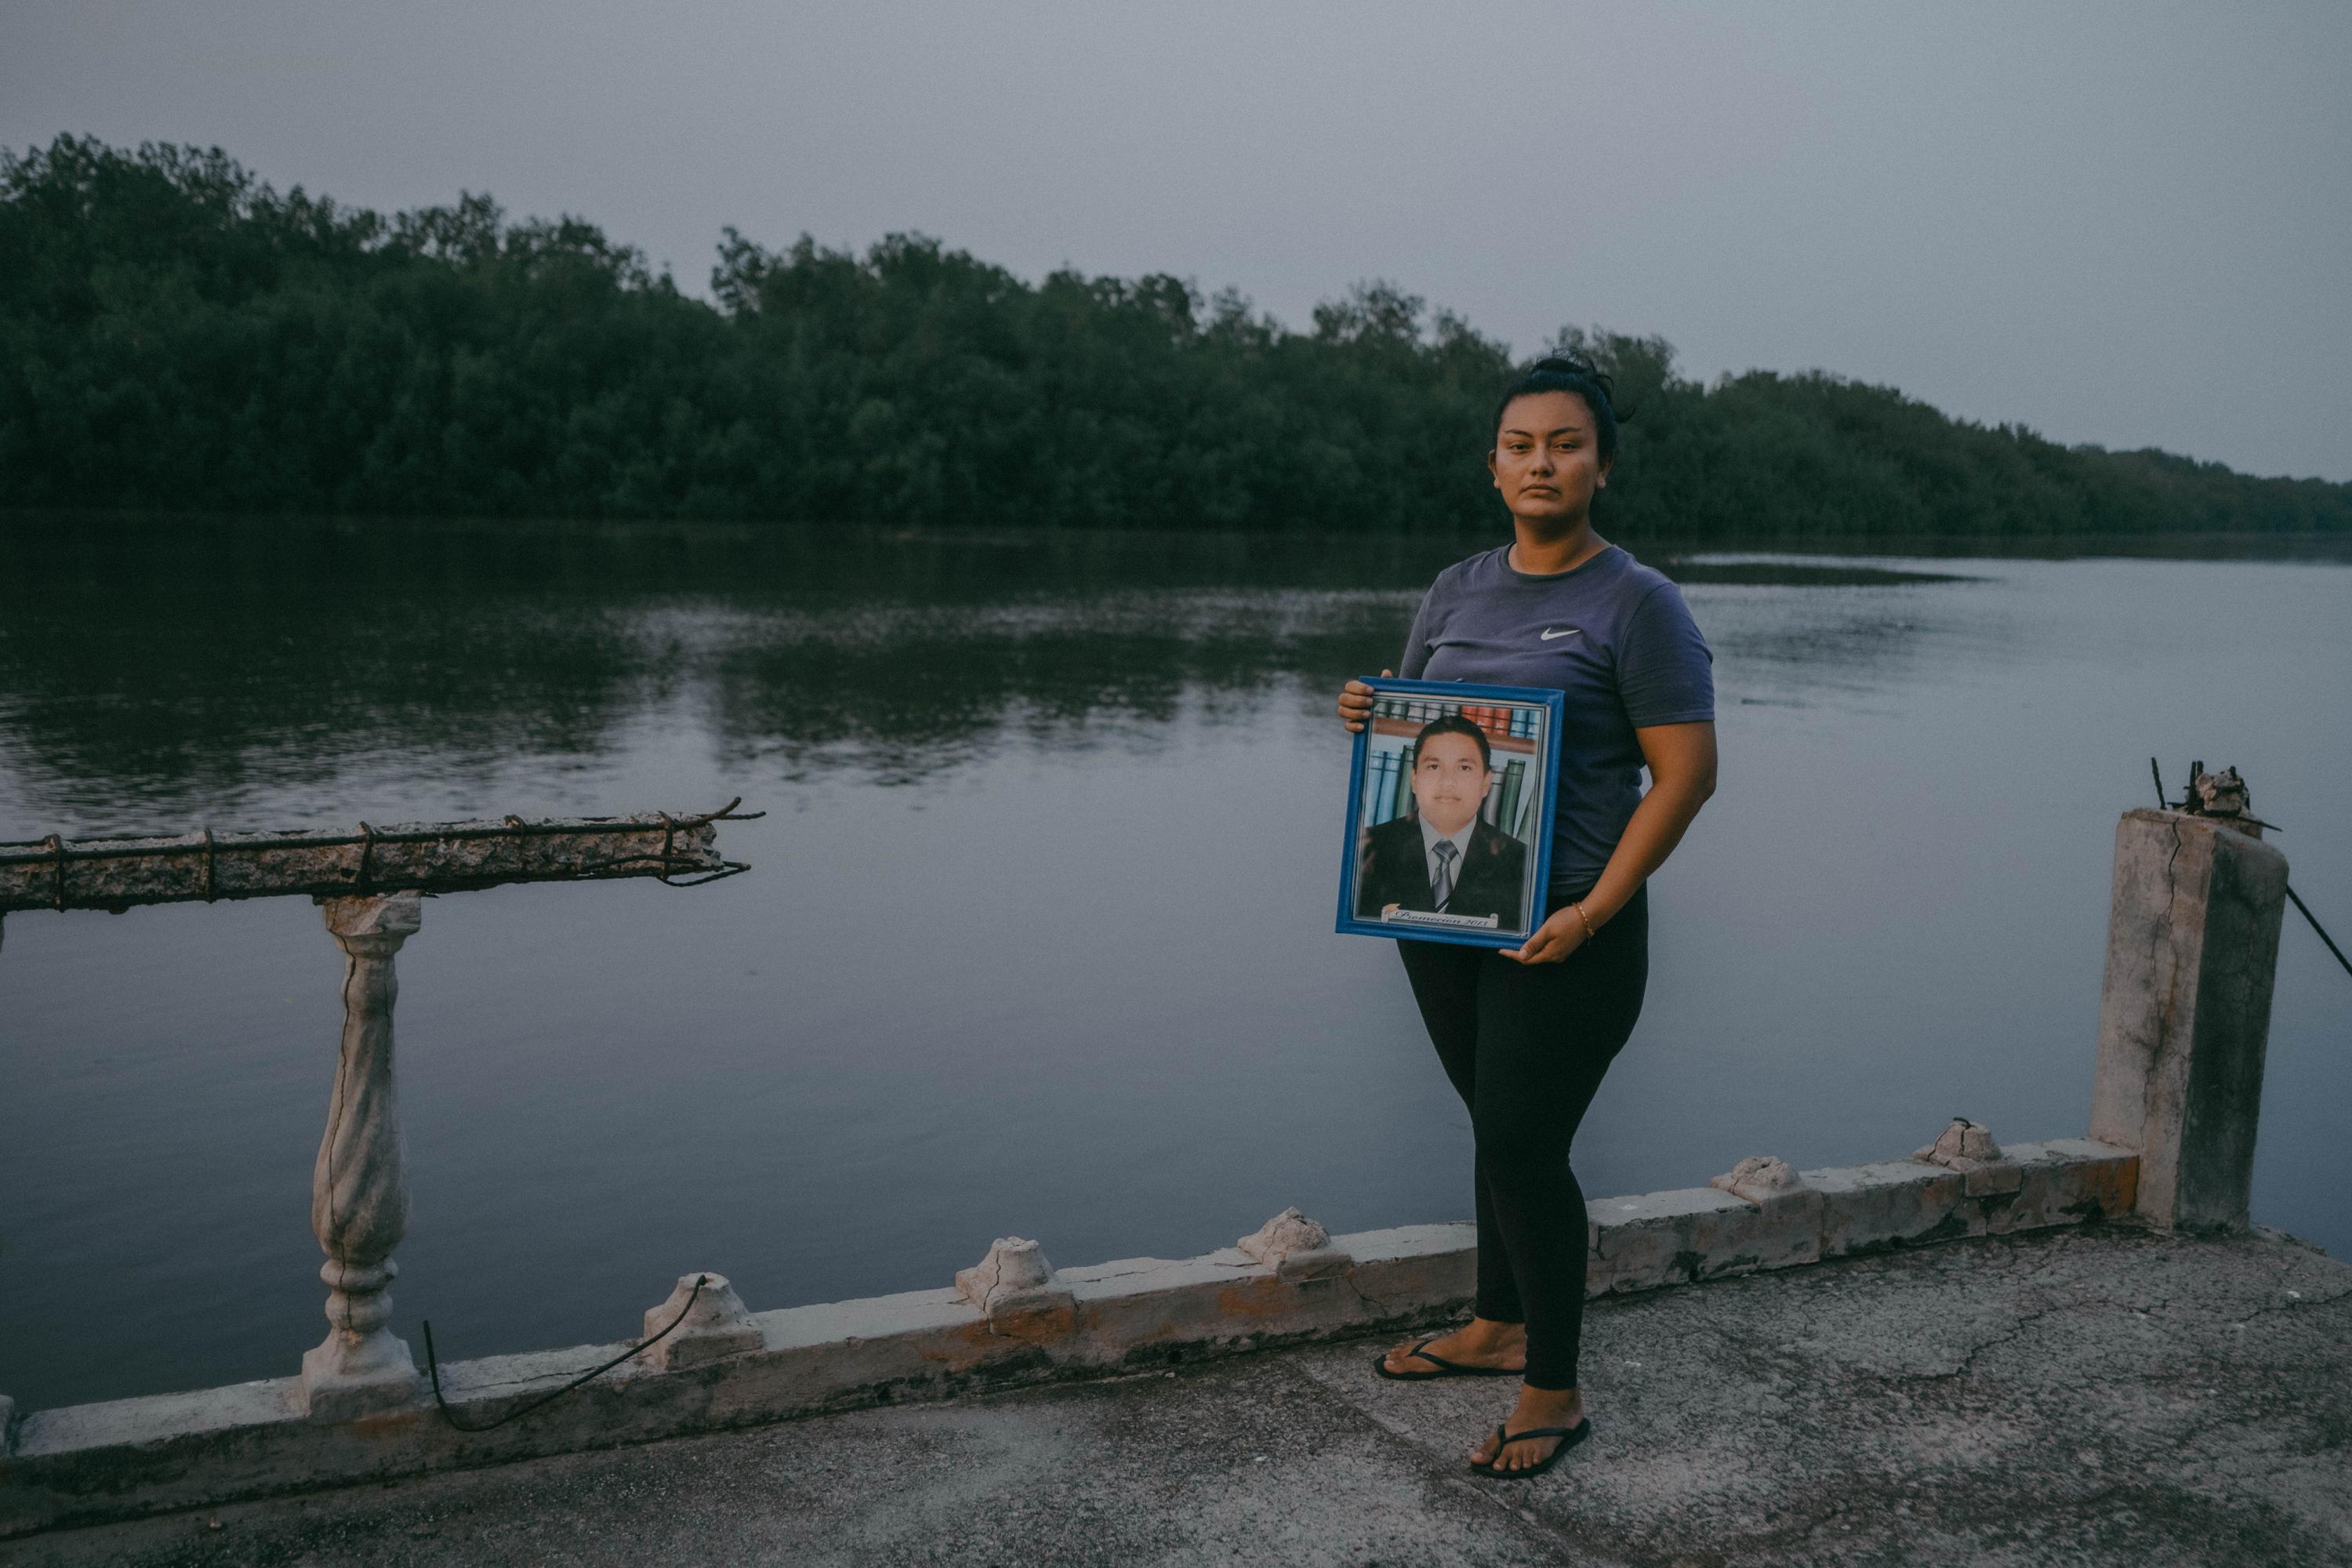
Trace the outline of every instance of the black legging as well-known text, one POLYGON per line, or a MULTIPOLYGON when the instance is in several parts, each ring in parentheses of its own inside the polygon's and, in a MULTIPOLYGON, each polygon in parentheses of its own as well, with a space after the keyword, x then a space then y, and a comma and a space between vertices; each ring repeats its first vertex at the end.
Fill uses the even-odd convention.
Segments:
POLYGON ((1523 966, 1490 949, 1405 940, 1398 944, 1418 1005, 1449 1079, 1470 1109, 1475 1142, 1476 1314, 1483 1319, 1527 1324, 1527 1384, 1554 1391, 1576 1387, 1587 1270, 1588 1221, 1584 1197, 1569 1161, 1572 1138, 1612 1060, 1626 1042, 1640 1013, 1647 980, 1646 887, 1590 940, 1561 963, 1523 966))

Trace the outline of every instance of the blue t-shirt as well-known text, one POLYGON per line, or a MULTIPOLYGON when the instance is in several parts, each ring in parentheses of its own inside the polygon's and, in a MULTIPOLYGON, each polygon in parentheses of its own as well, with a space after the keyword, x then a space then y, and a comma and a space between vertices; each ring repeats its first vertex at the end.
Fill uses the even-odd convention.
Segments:
POLYGON ((1634 732, 1637 728, 1714 719, 1711 654, 1674 582, 1613 544, 1570 572, 1535 576, 1510 567, 1507 545, 1460 562, 1438 574, 1415 616, 1399 668, 1403 678, 1560 689, 1565 697, 1550 878, 1552 892, 1581 892, 1598 879, 1640 799, 1643 759, 1634 732))

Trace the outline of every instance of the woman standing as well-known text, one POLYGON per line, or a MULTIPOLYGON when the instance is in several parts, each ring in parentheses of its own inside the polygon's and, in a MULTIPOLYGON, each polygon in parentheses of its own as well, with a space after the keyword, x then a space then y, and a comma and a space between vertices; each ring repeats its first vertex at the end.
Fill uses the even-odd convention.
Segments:
MULTIPOLYGON (((1391 1349, 1375 1365, 1389 1378, 1519 1374, 1519 1397, 1508 1418, 1470 1452, 1473 1469, 1506 1479, 1538 1475, 1591 1431, 1577 1384, 1588 1235, 1584 1197, 1569 1162, 1571 1139, 1610 1063, 1627 1040, 1643 1005, 1647 964, 1646 879, 1664 861, 1716 785, 1711 657, 1674 583, 1594 533, 1590 510, 1615 459, 1618 430, 1608 378, 1578 359, 1545 358, 1505 392, 1487 466, 1515 523, 1513 542, 1448 567, 1429 588, 1410 632, 1401 668, 1406 678, 1559 689, 1566 698, 1547 918, 1520 948, 1504 951, 1404 940, 1398 945, 1417 1004, 1449 1079, 1469 1107, 1475 1142, 1476 1290, 1473 1320, 1462 1329, 1391 1349)), ((1373 689, 1351 680, 1338 703, 1349 731, 1369 721, 1373 689)))

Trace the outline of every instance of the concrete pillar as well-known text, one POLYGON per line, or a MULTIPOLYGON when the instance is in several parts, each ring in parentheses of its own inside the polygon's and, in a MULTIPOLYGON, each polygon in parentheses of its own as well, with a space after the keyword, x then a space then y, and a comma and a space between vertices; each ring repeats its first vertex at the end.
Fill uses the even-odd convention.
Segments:
POLYGON ((393 1054, 393 1010, 398 991, 393 956, 422 923, 419 895, 410 892, 383 896, 320 899, 327 927, 346 956, 342 993, 345 1016, 329 1120, 314 1167, 311 1223, 328 1260, 320 1272, 331 1289, 325 1309, 331 1332, 303 1360, 302 1384, 309 1414, 318 1419, 346 1420, 407 1405, 421 1396, 421 1381, 407 1344, 391 1335, 389 1284, 397 1272, 391 1256, 405 1231, 408 1197, 393 1054))
POLYGON ((2118 827, 2090 1131, 2093 1139, 2139 1152, 2137 1212, 2167 1227, 2242 1229, 2245 1226, 2287 866, 2278 850, 2258 840, 2259 827, 2158 808, 2126 811, 2118 827))

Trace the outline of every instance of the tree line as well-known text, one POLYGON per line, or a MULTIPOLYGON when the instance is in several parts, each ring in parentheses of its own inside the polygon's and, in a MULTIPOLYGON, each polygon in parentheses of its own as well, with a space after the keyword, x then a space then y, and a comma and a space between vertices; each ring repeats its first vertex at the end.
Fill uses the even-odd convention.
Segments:
MULTIPOLYGON (((487 195, 388 216, 265 184, 220 151, 64 136, 0 162, 0 506, 205 512, 784 520, 849 524, 1453 532, 1497 516, 1482 466, 1495 395, 1516 366, 1507 346, 1388 284, 1360 284, 1294 331, 1229 290, 1208 298, 1185 279, 1052 274, 1034 283, 923 236, 893 235, 859 255, 801 240, 772 250, 727 229, 705 302, 583 219, 511 221, 487 195)), ((1601 512, 1610 526, 1680 539, 2352 530, 2352 486, 2243 476, 2178 455, 2057 445, 2022 427, 1957 421, 1896 391, 1816 372, 1687 379, 1664 339, 1569 328, 1550 346, 1581 350, 1614 374, 1631 417, 1601 512)))

